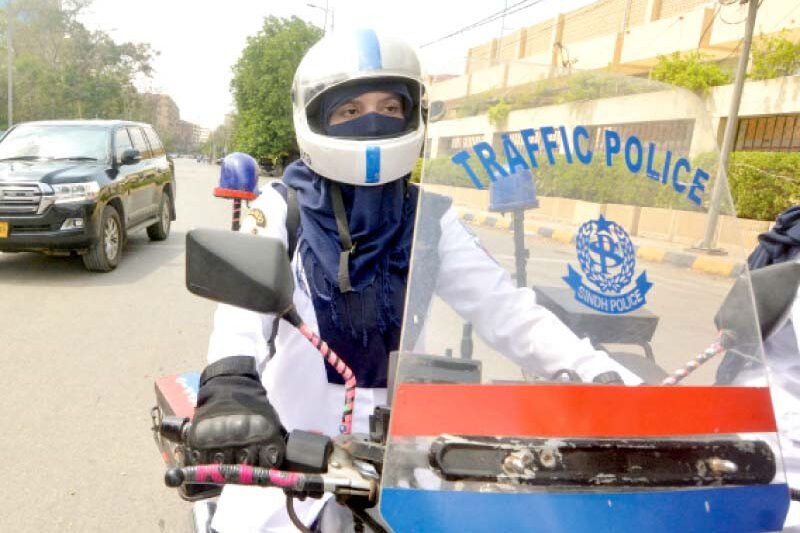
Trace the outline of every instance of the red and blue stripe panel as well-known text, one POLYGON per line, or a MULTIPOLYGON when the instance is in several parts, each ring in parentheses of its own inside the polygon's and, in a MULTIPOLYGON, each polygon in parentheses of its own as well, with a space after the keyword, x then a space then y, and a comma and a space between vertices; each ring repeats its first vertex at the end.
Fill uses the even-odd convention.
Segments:
MULTIPOLYGON (((629 387, 594 385, 500 385, 400 384, 394 398, 385 471, 398 466, 403 459, 392 455, 404 452, 400 442, 446 434, 481 437, 626 438, 714 437, 733 434, 775 434, 776 426, 768 388, 743 387, 629 387)), ((599 487, 594 490, 531 490, 508 492, 479 492, 467 490, 431 490, 384 485, 381 495, 381 512, 394 531, 462 531, 534 531, 571 533, 596 532, 676 532, 733 533, 780 531, 789 505, 789 489, 784 482, 776 482, 768 485, 624 490, 599 487)))

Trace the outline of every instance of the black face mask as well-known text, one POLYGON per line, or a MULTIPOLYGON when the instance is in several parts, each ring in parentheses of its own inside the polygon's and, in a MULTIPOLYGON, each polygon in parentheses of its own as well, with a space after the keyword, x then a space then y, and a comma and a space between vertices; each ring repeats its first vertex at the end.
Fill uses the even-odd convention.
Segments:
POLYGON ((369 137, 376 138, 388 136, 400 133, 405 129, 407 119, 387 116, 379 113, 369 113, 358 118, 334 125, 326 125, 324 129, 327 135, 338 137, 369 137))

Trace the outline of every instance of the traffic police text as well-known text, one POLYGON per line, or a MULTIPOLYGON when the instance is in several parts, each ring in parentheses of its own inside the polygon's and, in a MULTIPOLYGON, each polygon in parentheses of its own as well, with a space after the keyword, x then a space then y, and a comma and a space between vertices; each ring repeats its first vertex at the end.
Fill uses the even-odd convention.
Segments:
MULTIPOLYGON (((588 166, 596 155, 591 147, 591 135, 585 126, 577 126, 570 132, 563 126, 555 127, 545 126, 537 129, 529 128, 520 130, 524 155, 506 132, 501 137, 506 165, 502 165, 494 148, 486 141, 473 145, 472 150, 492 182, 518 171, 536 169, 546 160, 551 166, 556 164, 556 155, 561 145, 566 164, 580 163, 588 166)), ((673 189, 677 194, 685 194, 691 202, 699 205, 710 175, 700 167, 693 169, 688 158, 675 156, 671 151, 667 150, 662 161, 656 162, 656 147, 654 142, 643 143, 637 136, 632 135, 623 139, 617 131, 606 130, 602 138, 606 166, 624 164, 632 174, 643 173, 649 178, 673 189)), ((472 166, 470 150, 462 150, 452 156, 451 160, 463 168, 475 186, 480 189, 484 187, 472 166)))

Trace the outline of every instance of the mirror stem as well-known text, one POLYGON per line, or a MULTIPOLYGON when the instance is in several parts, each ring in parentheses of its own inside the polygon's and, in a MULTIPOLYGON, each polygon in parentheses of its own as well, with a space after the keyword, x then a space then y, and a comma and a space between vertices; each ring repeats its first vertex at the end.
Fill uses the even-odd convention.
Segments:
POLYGON ((287 312, 282 315, 283 320, 284 319, 296 328, 300 327, 303 321, 297 312, 293 305, 287 312))

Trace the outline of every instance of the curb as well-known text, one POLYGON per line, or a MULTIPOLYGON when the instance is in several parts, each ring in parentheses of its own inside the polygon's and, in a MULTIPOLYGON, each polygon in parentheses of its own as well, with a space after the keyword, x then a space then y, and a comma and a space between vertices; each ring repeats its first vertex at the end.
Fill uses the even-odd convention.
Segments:
MULTIPOLYGON (((744 264, 728 259, 698 255, 686 252, 673 251, 655 246, 642 246, 636 245, 636 257, 645 261, 655 263, 665 263, 682 268, 688 268, 694 271, 722 277, 737 277, 744 272, 744 264)), ((494 213, 471 210, 467 208, 457 207, 457 214, 462 220, 483 226, 499 229, 510 230, 512 222, 510 217, 502 217, 494 213)), ((537 222, 525 221, 524 226, 524 234, 538 236, 566 244, 575 243, 575 232, 571 230, 560 229, 544 226, 537 222)))

